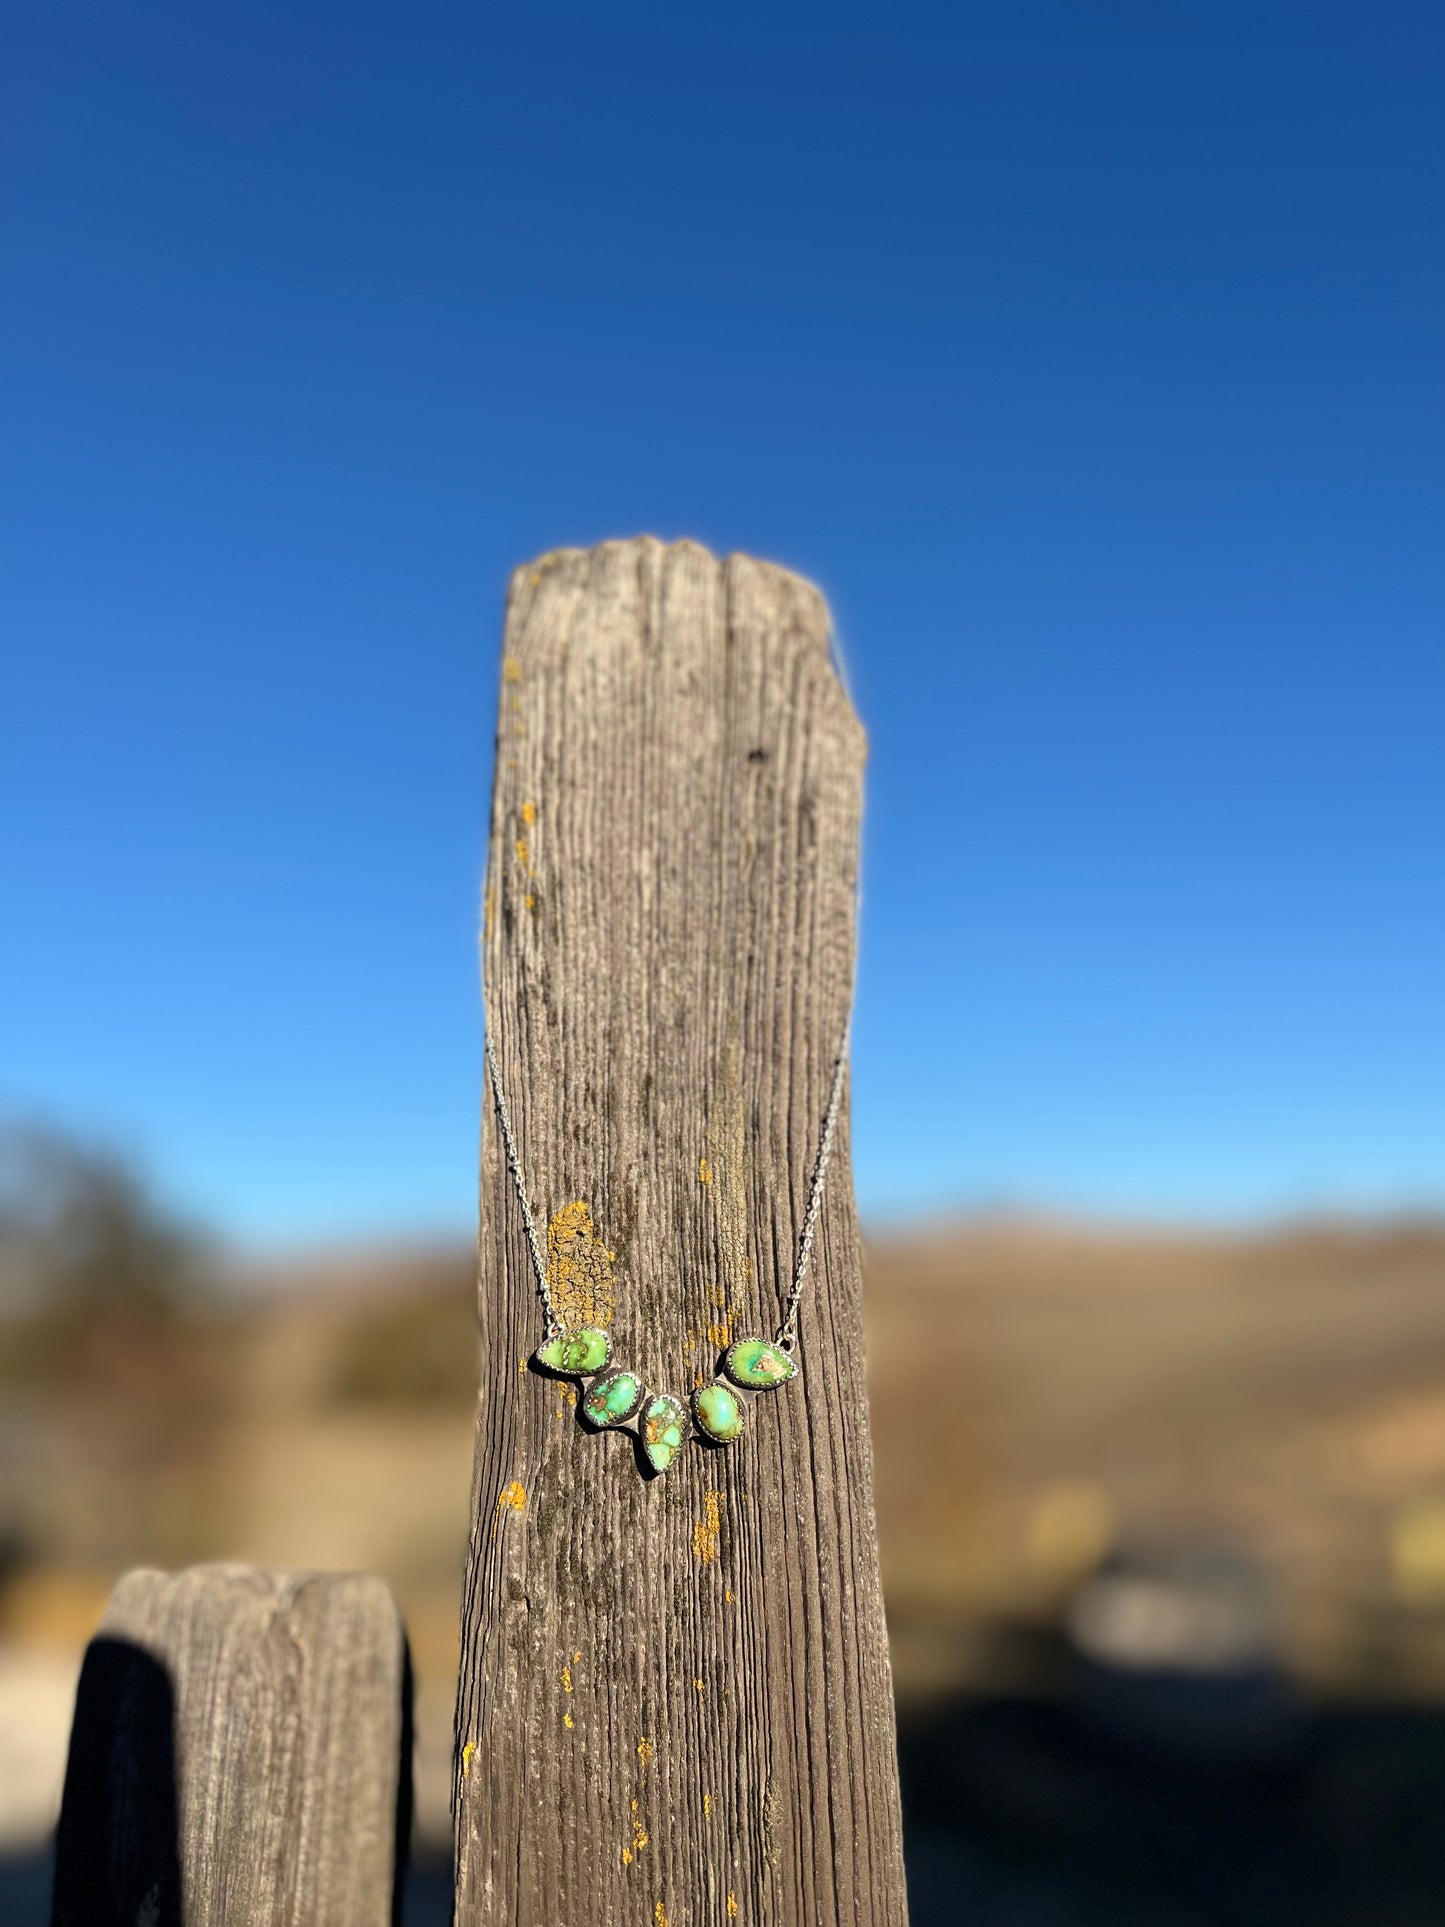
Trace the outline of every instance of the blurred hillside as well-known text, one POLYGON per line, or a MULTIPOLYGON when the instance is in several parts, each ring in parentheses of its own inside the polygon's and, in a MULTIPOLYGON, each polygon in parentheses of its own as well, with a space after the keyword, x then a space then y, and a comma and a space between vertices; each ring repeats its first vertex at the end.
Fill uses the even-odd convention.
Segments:
MULTIPOLYGON (((874 1241, 868 1253, 867 1309, 880 1531, 903 1725, 974 1696, 1044 1698, 1058 1690, 1057 1645, 1079 1587, 1110 1556, 1224 1555, 1254 1576, 1267 1606, 1273 1663, 1311 1705, 1427 1706, 1445 1697, 1445 1225, 1303 1226, 1250 1236, 1189 1237, 1022 1223, 969 1222, 874 1241)), ((57 1788, 74 1668, 114 1575, 125 1566, 230 1556, 279 1564, 371 1567, 389 1578, 411 1626, 418 1675, 419 1821, 425 1836, 444 1837, 457 1595, 466 1527, 477 1347, 469 1250, 369 1250, 242 1266, 170 1223, 125 1172, 30 1138, 0 1195, 0 1389, 0 1845, 43 1832, 57 1788)))

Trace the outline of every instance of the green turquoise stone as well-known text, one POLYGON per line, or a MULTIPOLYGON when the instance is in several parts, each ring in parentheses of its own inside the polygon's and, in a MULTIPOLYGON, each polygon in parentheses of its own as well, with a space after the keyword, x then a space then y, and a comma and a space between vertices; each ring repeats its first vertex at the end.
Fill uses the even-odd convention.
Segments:
POLYGON ((606 1427, 625 1423, 635 1413, 643 1395, 643 1387, 637 1376, 620 1369, 598 1379, 587 1392, 583 1401, 584 1414, 596 1425, 606 1427))
POLYGON ((732 1442, 742 1435, 745 1422, 742 1403, 730 1387, 720 1382, 714 1382, 693 1393, 693 1408, 698 1425, 710 1438, 723 1443, 732 1442))
POLYGON ((639 1429, 644 1453, 653 1470, 660 1473, 669 1469, 681 1451, 685 1438, 687 1423, 686 1413, 680 1403, 669 1395, 656 1395, 648 1401, 643 1413, 639 1429))
POLYGON ((796 1374, 798 1368, 792 1358, 778 1347, 761 1339, 747 1338, 738 1341, 728 1348, 724 1361, 724 1371, 736 1385, 755 1390, 784 1384, 796 1374))
POLYGON ((546 1369, 562 1373, 588 1375, 602 1370, 609 1361, 611 1348, 608 1333, 600 1328, 585 1327, 548 1341, 536 1353, 537 1361, 546 1369))

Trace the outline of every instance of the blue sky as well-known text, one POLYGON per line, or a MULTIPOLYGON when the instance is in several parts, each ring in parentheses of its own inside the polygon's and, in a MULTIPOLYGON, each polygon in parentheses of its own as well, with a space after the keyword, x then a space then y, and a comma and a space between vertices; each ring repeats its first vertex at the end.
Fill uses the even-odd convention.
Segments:
POLYGON ((865 925, 855 1052, 856 1178, 869 1220, 989 1204, 1228 1222, 1303 1208, 1385 1209, 1445 1203, 1445 918, 1439 905, 1445 798, 1445 18, 1437 4, 846 6, 179 5, 13 0, 0 24, 0 886, 0 1104, 133 1145, 170 1197, 253 1243, 469 1228, 480 1095, 475 941, 502 589, 511 564, 551 547, 646 531, 766 554, 812 575, 831 597, 871 744, 865 925))

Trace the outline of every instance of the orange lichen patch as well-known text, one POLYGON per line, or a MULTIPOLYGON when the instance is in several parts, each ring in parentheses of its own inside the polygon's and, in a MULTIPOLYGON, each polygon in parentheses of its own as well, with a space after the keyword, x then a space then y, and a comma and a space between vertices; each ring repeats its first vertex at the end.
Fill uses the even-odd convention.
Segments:
POLYGON ((725 1349, 731 1342, 731 1320, 715 1321, 708 1326, 706 1335, 711 1345, 720 1350, 725 1349))
POLYGON ((726 1911, 729 1918, 735 1918, 739 1912, 739 1906, 733 1891, 729 1889, 726 1902, 726 1911))
POLYGON ((586 1201, 579 1200, 563 1207, 552 1217, 547 1234, 548 1259, 547 1272, 548 1288, 559 1318, 569 1331, 585 1326, 610 1327, 615 1310, 614 1252, 605 1247, 598 1236, 586 1201))
POLYGON ((564 1693, 571 1694, 574 1689, 574 1684, 570 1665, 564 1665, 560 1674, 560 1682, 564 1693))
POLYGON ((534 893, 529 893, 524 899, 525 907, 529 912, 535 910, 537 898, 534 893))
POLYGON ((654 1919, 655 1927, 669 1927, 668 1919, 663 1902, 659 1901, 655 1904, 654 1913, 654 1919))
POLYGON ((706 1690, 706 1685, 705 1681, 699 1678, 694 1678, 693 1685, 698 1694, 704 1694, 706 1690))
POLYGON ((535 825, 537 818, 537 804, 531 800, 522 802, 520 813, 523 822, 529 829, 535 825))
POLYGON ((520 1482, 512 1481, 498 1496, 493 1529, 494 1538, 504 1514, 509 1510, 515 1513, 523 1513, 527 1502, 527 1496, 524 1488, 520 1482))
POLYGON ((650 1845, 649 1836, 639 1816, 639 1800, 633 1799, 631 1803, 633 1833, 632 1854, 640 1853, 650 1845))
POLYGON ((571 1714, 569 1711, 564 1711, 563 1718, 564 1727, 568 1730, 574 1730, 575 1723, 571 1714))
POLYGON ((643 1779, 645 1780, 649 1767, 655 1755, 655 1748, 652 1742, 644 1737, 638 1741, 637 1753, 641 1762, 643 1779))
POLYGON ((705 1565, 716 1561, 720 1553, 722 1493, 710 1491, 704 1494, 704 1517, 694 1523, 692 1541, 694 1556, 705 1565))
POLYGON ((724 1595, 725 1603, 731 1604, 734 1603, 734 1594, 731 1588, 726 1588, 724 1595))
POLYGON ((710 1184, 713 1179, 713 1171, 709 1160, 704 1156, 699 1159, 698 1173, 700 1182, 704 1184, 710 1184))

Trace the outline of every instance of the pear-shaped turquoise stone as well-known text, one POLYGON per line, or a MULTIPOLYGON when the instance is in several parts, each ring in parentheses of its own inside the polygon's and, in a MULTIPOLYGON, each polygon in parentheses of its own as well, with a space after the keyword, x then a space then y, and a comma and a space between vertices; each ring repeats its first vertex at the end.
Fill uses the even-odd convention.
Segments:
POLYGON ((536 1353, 537 1362, 549 1370, 562 1373, 589 1375, 603 1369, 609 1362, 611 1349, 609 1335, 602 1328, 584 1327, 548 1341, 536 1353))
POLYGON ((596 1380, 583 1399, 583 1412, 593 1424, 604 1427, 622 1424, 632 1417, 641 1402, 644 1388, 635 1374, 619 1369, 596 1380))
POLYGON ((660 1473, 669 1469, 681 1451, 685 1436, 687 1423, 686 1413, 680 1403, 673 1397, 664 1394, 652 1397, 644 1408, 639 1428, 644 1454, 654 1470, 660 1473))
POLYGON ((742 1435, 745 1422, 742 1402, 728 1385, 718 1381, 701 1388, 693 1393, 693 1408, 698 1425, 710 1438, 723 1443, 732 1442, 742 1435))
POLYGON ((724 1371, 736 1385, 755 1390, 780 1385, 794 1377, 798 1369, 792 1358, 778 1347, 762 1339, 744 1338, 730 1346, 724 1358, 724 1371))

